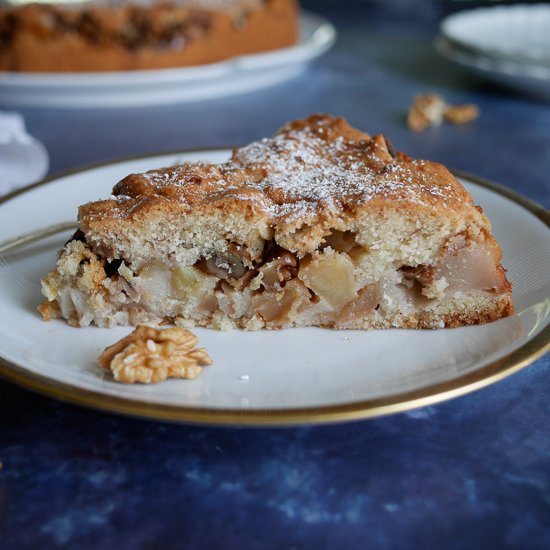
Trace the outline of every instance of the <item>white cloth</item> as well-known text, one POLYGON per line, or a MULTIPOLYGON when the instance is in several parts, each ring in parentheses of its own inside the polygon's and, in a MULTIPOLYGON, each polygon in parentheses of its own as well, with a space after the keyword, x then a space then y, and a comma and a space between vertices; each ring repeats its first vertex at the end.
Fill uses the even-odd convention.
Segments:
POLYGON ((0 111, 0 196, 17 188, 34 182, 44 177, 47 172, 49 164, 49 157, 44 145, 26 132, 24 121, 21 115, 17 113, 0 111))

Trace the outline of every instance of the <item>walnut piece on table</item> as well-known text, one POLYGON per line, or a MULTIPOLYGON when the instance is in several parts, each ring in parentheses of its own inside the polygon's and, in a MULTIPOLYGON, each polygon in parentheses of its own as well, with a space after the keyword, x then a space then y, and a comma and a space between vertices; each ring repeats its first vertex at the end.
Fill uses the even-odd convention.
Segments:
POLYGON ((479 115, 479 109, 476 105, 472 104, 465 104, 463 105, 453 106, 449 106, 445 109, 444 114, 445 120, 454 124, 464 124, 476 119, 479 115))
POLYGON ((155 383, 163 381, 169 378, 196 378, 202 371, 202 366, 211 365, 212 361, 204 348, 194 348, 198 342, 197 337, 190 331, 180 328, 158 329, 143 325, 139 325, 131 334, 105 349, 98 359, 99 366, 112 372, 115 380, 124 383, 155 383))
POLYGON ((443 115, 446 105, 442 97, 436 94, 422 94, 416 96, 409 111, 407 121, 409 129, 419 132, 430 126, 436 126, 441 124, 443 120, 443 115))
POLYGON ((407 124, 410 130, 416 132, 420 132, 431 126, 439 126, 444 120, 453 124, 463 124, 475 120, 479 115, 479 108, 475 105, 471 104, 459 105, 453 105, 447 104, 443 98, 437 94, 429 93, 415 96, 407 117, 407 124))

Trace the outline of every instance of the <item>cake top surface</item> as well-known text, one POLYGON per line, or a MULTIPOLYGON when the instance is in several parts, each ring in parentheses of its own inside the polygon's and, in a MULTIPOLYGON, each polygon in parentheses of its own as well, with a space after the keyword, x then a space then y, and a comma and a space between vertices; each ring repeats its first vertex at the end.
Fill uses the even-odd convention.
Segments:
POLYGON ((150 210, 170 208, 208 210, 230 204, 269 218, 274 223, 312 224, 320 217, 340 216, 377 205, 398 207, 406 209, 421 207, 460 211, 473 208, 471 197, 449 171, 440 164, 412 159, 403 153, 395 152, 387 139, 380 135, 371 136, 349 126, 344 119, 325 115, 315 115, 287 124, 272 137, 260 140, 233 151, 232 157, 225 163, 188 162, 171 167, 128 176, 114 187, 112 199, 88 204, 81 208, 80 218, 127 218, 150 210))
MULTIPOLYGON (((114 8, 128 6, 140 6, 145 7, 166 4, 171 4, 177 6, 216 11, 224 11, 231 12, 235 10, 246 10, 257 9, 261 7, 263 0, 52 0, 49 2, 39 2, 42 4, 48 6, 64 8, 79 7, 85 8, 100 7, 114 8)), ((0 7, 19 7, 31 4, 35 4, 37 0, 0 0, 0 7)))

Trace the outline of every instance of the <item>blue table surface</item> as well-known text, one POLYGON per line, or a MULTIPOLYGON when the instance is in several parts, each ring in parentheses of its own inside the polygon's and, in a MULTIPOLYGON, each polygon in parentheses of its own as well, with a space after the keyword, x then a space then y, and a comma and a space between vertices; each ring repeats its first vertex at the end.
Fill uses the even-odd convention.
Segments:
MULTIPOLYGON (((441 546, 448 548, 492 547, 550 548, 550 362, 547 356, 499 383, 452 401, 379 419, 324 426, 277 429, 213 428, 170 424, 134 419, 88 410, 36 395, 6 382, 0 382, 0 547, 151 548, 421 548, 441 546)), ((484 83, 435 55, 431 45, 439 13, 434 2, 427 17, 414 19, 406 8, 387 17, 387 8, 367 4, 344 10, 326 2, 313 5, 333 19, 340 33, 337 46, 302 75, 285 85, 243 96, 185 105, 111 111, 23 110, 29 131, 45 143, 51 155, 51 173, 93 162, 156 151, 241 144, 273 132, 286 121, 315 112, 342 114, 356 127, 389 135, 398 149, 500 182, 549 208, 550 204, 550 103, 484 83), (403 119, 413 94, 432 90, 441 93, 451 102, 475 102, 482 111, 479 120, 467 126, 443 126, 416 135, 407 130, 403 119)))

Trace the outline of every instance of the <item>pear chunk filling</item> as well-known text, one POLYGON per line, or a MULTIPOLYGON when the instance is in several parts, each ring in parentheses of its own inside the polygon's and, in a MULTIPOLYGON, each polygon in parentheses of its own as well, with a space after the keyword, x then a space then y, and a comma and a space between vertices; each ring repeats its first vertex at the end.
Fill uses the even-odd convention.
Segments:
POLYGON ((302 257, 268 240, 260 257, 253 260, 244 247, 229 242, 223 253, 213 253, 191 265, 170 265, 157 262, 137 268, 121 259, 106 261, 92 252, 85 242, 74 240, 59 259, 64 268, 44 281, 45 289, 56 287, 58 308, 71 324, 82 326, 93 322, 101 326, 110 326, 110 309, 117 311, 116 324, 132 324, 157 320, 193 324, 210 324, 217 319, 220 328, 239 326, 245 328, 281 328, 287 326, 333 326, 337 328, 355 328, 366 320, 377 321, 397 315, 431 310, 441 302, 470 292, 501 293, 507 284, 504 272, 498 263, 498 250, 491 240, 466 243, 445 248, 429 264, 405 265, 377 249, 359 245, 353 233, 334 231, 317 250, 302 257), (62 273, 71 274, 76 276, 76 284, 66 285, 62 273), (102 318, 94 310, 104 311, 102 318))
POLYGON ((383 261, 379 251, 357 245, 353 233, 335 231, 325 239, 323 247, 301 258, 273 242, 266 243, 261 261, 253 261, 241 247, 230 243, 225 254, 214 254, 198 261, 195 265, 170 267, 156 264, 143 267, 134 274, 123 261, 111 281, 123 275, 140 307, 152 313, 167 312, 169 320, 182 316, 206 320, 221 312, 232 321, 258 319, 269 328, 278 328, 291 323, 302 325, 331 325, 341 328, 352 326, 358 321, 388 312, 429 306, 430 302, 441 300, 453 293, 474 290, 497 292, 502 290, 503 274, 496 269, 493 249, 482 242, 447 250, 432 264, 408 266, 383 261))

